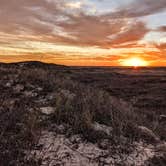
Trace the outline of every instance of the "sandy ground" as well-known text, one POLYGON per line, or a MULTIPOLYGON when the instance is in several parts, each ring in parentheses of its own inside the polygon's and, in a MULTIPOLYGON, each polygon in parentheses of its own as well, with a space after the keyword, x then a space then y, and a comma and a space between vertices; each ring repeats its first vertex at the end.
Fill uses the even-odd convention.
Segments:
POLYGON ((57 136, 54 132, 44 131, 43 132, 38 145, 43 147, 39 150, 34 150, 33 153, 36 153, 37 158, 42 158, 42 166, 52 166, 56 165, 75 166, 91 166, 106 165, 110 166, 110 165, 114 166, 115 165, 120 164, 128 166, 138 166, 145 165, 145 162, 151 158, 153 158, 155 154, 154 147, 153 145, 148 145, 141 142, 135 142, 134 144, 135 148, 133 152, 129 154, 122 154, 118 155, 118 154, 111 155, 109 147, 107 150, 103 150, 98 147, 97 144, 94 144, 82 141, 80 136, 78 135, 74 135, 70 138, 66 138, 65 135, 61 135, 57 134, 57 136))

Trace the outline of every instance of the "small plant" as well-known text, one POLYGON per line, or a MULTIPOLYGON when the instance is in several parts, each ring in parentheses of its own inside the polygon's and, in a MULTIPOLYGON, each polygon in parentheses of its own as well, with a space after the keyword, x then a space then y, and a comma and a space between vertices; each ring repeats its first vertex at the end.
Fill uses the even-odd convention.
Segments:
POLYGON ((66 83, 63 79, 61 86, 58 91, 56 97, 56 105, 55 103, 56 110, 54 114, 53 119, 58 124, 65 123, 70 125, 75 133, 81 133, 88 139, 97 141, 97 139, 103 138, 103 135, 95 132, 92 127, 95 122, 109 126, 111 126, 113 129, 112 137, 119 137, 119 139, 121 135, 127 135, 129 126, 133 127, 136 122, 133 112, 130 109, 127 113, 126 111, 117 109, 112 103, 109 94, 101 90, 97 89, 94 90, 92 87, 85 86, 68 80, 66 83))
POLYGON ((0 109, 0 161, 1 165, 12 166, 27 166, 25 165, 37 166, 38 164, 33 157, 28 159, 26 156, 26 152, 30 151, 30 150, 38 141, 39 129, 38 122, 37 118, 38 116, 36 111, 30 111, 26 109, 25 108, 26 103, 24 102, 19 102, 19 101, 14 103, 12 107, 9 105, 4 105, 2 101, 2 106, 0 109))

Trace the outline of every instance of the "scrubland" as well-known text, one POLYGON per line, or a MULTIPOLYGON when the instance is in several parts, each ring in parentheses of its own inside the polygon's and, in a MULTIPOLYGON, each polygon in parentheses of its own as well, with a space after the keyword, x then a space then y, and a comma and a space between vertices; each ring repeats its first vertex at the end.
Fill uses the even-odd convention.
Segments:
POLYGON ((0 103, 0 165, 8 166, 23 165, 27 166, 50 165, 134 165, 157 165, 161 166, 166 164, 166 86, 166 68, 140 68, 136 70, 129 68, 69 67, 57 65, 40 63, 41 62, 23 62, 25 63, 5 64, 0 64, 0 103))

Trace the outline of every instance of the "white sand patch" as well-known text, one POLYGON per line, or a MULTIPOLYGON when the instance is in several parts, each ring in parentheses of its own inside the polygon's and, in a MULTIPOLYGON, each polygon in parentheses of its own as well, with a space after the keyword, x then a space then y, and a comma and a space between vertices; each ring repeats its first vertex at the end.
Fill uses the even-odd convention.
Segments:
MULTIPOLYGON (((130 154, 129 155, 123 154, 117 155, 119 154, 111 155, 111 153, 107 150, 103 150, 99 148, 96 144, 80 141, 77 143, 73 144, 70 140, 71 139, 67 138, 63 135, 56 135, 56 134, 52 132, 44 131, 39 142, 39 145, 43 145, 42 149, 39 151, 40 150, 35 150, 36 155, 38 158, 42 158, 42 166, 53 166, 59 164, 59 165, 72 166, 97 166, 101 164, 106 165, 113 166, 119 163, 129 166, 135 165, 138 166, 144 165, 145 161, 146 161, 151 158, 155 155, 154 148, 154 146, 150 145, 146 145, 142 143, 135 143, 135 150, 130 154)), ((78 136, 77 134, 77 139, 79 140, 78 136)))

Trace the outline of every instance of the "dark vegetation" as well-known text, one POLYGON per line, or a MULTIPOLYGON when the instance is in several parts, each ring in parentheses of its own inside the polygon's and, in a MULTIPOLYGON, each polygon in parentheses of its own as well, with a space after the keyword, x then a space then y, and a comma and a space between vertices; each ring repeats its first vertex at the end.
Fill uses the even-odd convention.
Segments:
POLYGON ((0 103, 1 103, 0 110, 0 165, 9 166, 19 165, 20 166, 25 165, 29 166, 30 165, 34 166, 38 165, 37 161, 35 161, 35 158, 27 158, 25 152, 31 151, 30 150, 37 142, 39 138, 39 133, 40 131, 38 119, 38 112, 31 109, 31 102, 25 98, 24 98, 13 92, 6 89, 1 85, 1 94, 0 103))
POLYGON ((73 79, 92 87, 101 89, 107 92, 111 95, 122 99, 126 101, 132 105, 135 113, 139 114, 140 124, 144 125, 151 129, 155 132, 164 140, 166 139, 166 134, 165 124, 159 121, 160 115, 164 114, 165 116, 166 102, 166 68, 162 67, 158 68, 150 68, 138 68, 137 70, 130 68, 91 68, 91 70, 86 68, 82 68, 83 72, 78 68, 77 71, 73 70, 74 74, 72 76, 73 79))
POLYGON ((145 72, 133 71, 133 69, 111 68, 78 68, 44 64, 39 62, 31 62, 29 63, 7 64, 0 64, 0 100, 1 104, 0 109, 0 165, 14 166, 17 165, 40 165, 40 161, 36 161, 34 156, 28 159, 26 153, 37 144, 40 136, 40 130, 51 123, 66 124, 70 130, 65 134, 80 133, 89 141, 96 142, 103 138, 107 138, 111 140, 112 144, 118 145, 122 143, 122 139, 126 138, 125 144, 126 146, 134 140, 142 139, 137 130, 137 126, 142 125, 149 128, 162 140, 166 139, 166 131, 165 122, 160 122, 160 115, 165 115, 166 103, 166 68, 156 69, 141 69, 145 72), (55 107, 55 113, 46 121, 41 121, 40 113, 38 109, 44 105, 55 107), (97 123, 112 127, 111 136, 99 131, 94 130, 93 124, 97 123), (127 107, 124 108, 125 105, 120 106, 121 99, 127 102, 127 107), (117 100, 113 101, 111 96, 115 96, 117 100))
POLYGON ((92 87, 88 87, 78 83, 68 80, 66 85, 66 81, 62 82, 58 92, 56 96, 56 110, 52 120, 60 124, 63 123, 70 125, 74 133, 80 133, 84 135, 84 137, 90 141, 95 142, 99 139, 103 138, 108 136, 101 132, 97 132, 93 130, 92 124, 95 122, 109 126, 113 127, 113 131, 111 137, 112 141, 118 141, 118 138, 120 138, 120 135, 125 135, 131 132, 128 130, 134 128, 135 124, 133 124, 133 120, 137 120, 135 115, 131 110, 123 112, 114 106, 110 101, 110 97, 108 93, 98 89, 94 90, 92 87), (61 90, 64 88, 68 90, 61 90))

